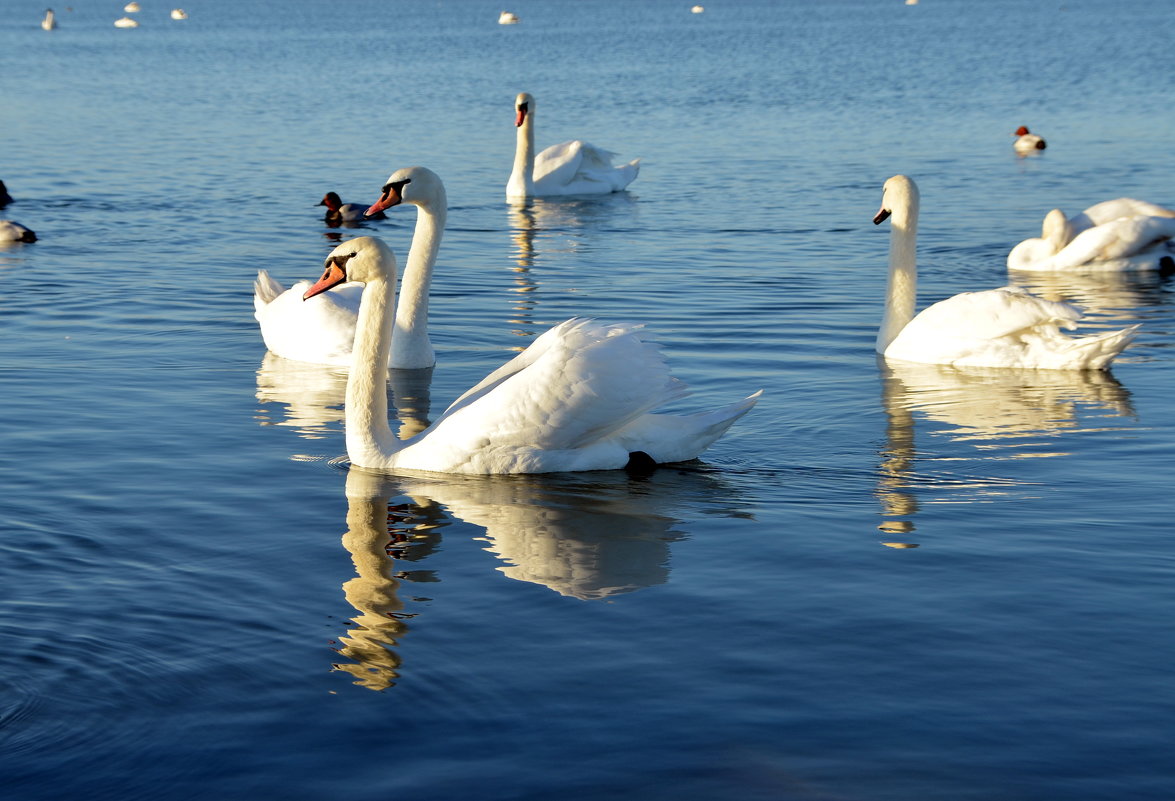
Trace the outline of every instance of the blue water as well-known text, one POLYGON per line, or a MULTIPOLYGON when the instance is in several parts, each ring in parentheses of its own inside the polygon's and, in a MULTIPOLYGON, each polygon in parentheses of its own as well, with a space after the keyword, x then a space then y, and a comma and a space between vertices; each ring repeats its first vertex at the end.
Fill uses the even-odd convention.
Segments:
POLYGON ((1169 799, 1173 793, 1175 553, 1170 521, 1175 321, 1171 280, 1158 275, 1013 279, 1037 291, 1086 305, 1092 328, 1144 325, 1109 375, 973 373, 880 365, 871 351, 885 285, 888 227, 871 225, 886 177, 905 172, 920 182, 920 302, 1009 282, 1003 258, 1056 205, 1071 213, 1118 195, 1175 205, 1173 3, 896 0, 713 2, 691 15, 688 2, 521 0, 518 26, 497 26, 498 5, 476 2, 191 1, 184 23, 145 1, 138 30, 114 29, 119 3, 58 7, 59 30, 40 31, 43 3, 9 2, 0 27, 0 177, 18 201, 0 212, 38 231, 40 242, 0 249, 0 643, 0 785, 8 799, 817 799, 821 801, 1169 799), (325 228, 317 202, 325 191, 371 203, 389 172, 418 163, 445 179, 451 212, 432 293, 433 375, 392 386, 401 423, 416 426, 550 325, 577 314, 644 321, 693 395, 681 407, 712 408, 763 387, 765 398, 698 462, 653 473, 494 478, 371 476, 341 467, 343 374, 267 358, 252 313, 252 276, 262 267, 284 282, 316 276, 339 235, 376 234, 406 253, 414 215, 403 208, 359 230, 325 228), (539 146, 578 137, 643 160, 640 178, 621 196, 509 208, 503 198, 514 147, 512 100, 520 90, 536 95, 539 146), (1025 123, 1050 142, 1039 157, 1015 159, 1010 132, 1025 123))

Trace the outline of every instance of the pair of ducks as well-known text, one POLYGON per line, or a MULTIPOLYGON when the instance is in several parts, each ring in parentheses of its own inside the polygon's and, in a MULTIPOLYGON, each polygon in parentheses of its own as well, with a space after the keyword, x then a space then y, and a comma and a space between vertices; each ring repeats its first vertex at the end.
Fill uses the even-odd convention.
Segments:
MULTIPOLYGON (((726 407, 693 415, 657 414, 656 409, 685 393, 685 385, 672 377, 658 348, 639 339, 639 326, 573 318, 543 333, 531 346, 459 397, 431 426, 408 440, 397 440, 387 421, 387 368, 413 369, 433 366, 435 359, 427 333, 428 289, 447 213, 444 185, 432 171, 414 166, 391 174, 373 211, 404 204, 417 205, 417 221, 397 304, 395 255, 379 238, 361 237, 338 245, 327 258, 322 278, 314 285, 304 282, 285 292, 261 272, 254 301, 266 343, 278 356, 350 366, 346 395, 346 449, 354 466, 479 474, 596 470, 695 459, 758 401, 761 391, 726 407)), ((1138 326, 1091 336, 1069 337, 1058 329, 1074 327, 1082 314, 1071 304, 1040 299, 1018 288, 1004 288, 956 295, 915 314, 916 286, 915 244, 920 193, 911 178, 899 175, 887 180, 875 224, 891 218, 890 272, 885 311, 875 349, 887 358, 952 365, 1042 369, 1104 369, 1134 336, 1138 326)))

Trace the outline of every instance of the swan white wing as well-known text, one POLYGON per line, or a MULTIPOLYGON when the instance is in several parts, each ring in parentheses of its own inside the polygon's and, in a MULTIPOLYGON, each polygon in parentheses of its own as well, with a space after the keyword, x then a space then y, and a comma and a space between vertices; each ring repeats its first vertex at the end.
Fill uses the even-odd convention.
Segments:
POLYGON ((1123 197, 1097 203, 1069 220, 1070 230, 1074 235, 1094 226, 1101 225, 1123 217, 1145 216, 1158 217, 1175 217, 1175 210, 1169 209, 1144 201, 1123 197))
POLYGON ((1126 259, 1175 236, 1175 218, 1144 216, 1120 218, 1082 231, 1059 252, 1037 269, 1069 269, 1095 262, 1117 259, 1126 259))
POLYGON ((267 349, 279 356, 298 361, 337 366, 349 366, 359 304, 363 289, 362 284, 345 284, 305 301, 301 297, 311 284, 303 280, 286 291, 264 271, 260 271, 255 286, 255 312, 267 349))
POLYGON ((536 155, 533 174, 536 194, 604 194, 621 190, 633 180, 639 171, 639 159, 619 167, 612 164, 613 153, 580 140, 575 140, 548 147, 536 155))
POLYGON ((525 472, 622 467, 626 456, 625 445, 613 436, 642 415, 685 393, 684 385, 672 377, 658 348, 639 339, 633 326, 605 324, 578 318, 559 325, 536 357, 523 368, 504 375, 456 405, 431 427, 408 443, 395 462, 398 467, 459 472, 525 472))
POLYGON ((978 340, 992 340, 1045 325, 1073 328, 1081 317, 1081 310, 1072 304, 1043 299, 1017 287, 1005 287, 998 289, 961 293, 933 304, 922 311, 903 329, 902 336, 909 334, 928 339, 936 336, 959 337, 978 340))

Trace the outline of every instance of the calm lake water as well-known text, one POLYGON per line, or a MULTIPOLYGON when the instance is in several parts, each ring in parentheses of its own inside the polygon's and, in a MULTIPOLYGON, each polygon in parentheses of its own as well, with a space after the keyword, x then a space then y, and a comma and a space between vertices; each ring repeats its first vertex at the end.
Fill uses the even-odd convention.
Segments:
POLYGON ((18 201, 0 213, 36 229, 42 241, 0 249, 0 600, 0 781, 10 799, 496 799, 1155 800, 1173 797, 1175 557, 1170 463, 1175 439, 1175 312, 1172 281, 1155 275, 1010 279, 1087 307, 1092 328, 1144 326, 1110 374, 960 372, 879 364, 872 351, 884 289, 889 227, 871 225, 886 177, 907 172, 922 186, 920 303, 1009 282, 1003 259, 1056 205, 1071 213, 1118 195, 1175 204, 1174 3, 1152 1, 902 0, 711 1, 696 15, 687 0, 519 0, 517 26, 496 25, 501 6, 479 1, 190 0, 186 22, 144 0, 138 30, 115 29, 121 3, 76 2, 50 34, 38 28, 45 4, 13 0, 0 20, 0 177, 18 201), (337 238, 372 232, 406 254, 415 212, 401 208, 357 231, 325 228, 317 202, 325 191, 372 203, 389 172, 419 163, 445 179, 451 211, 432 293, 436 370, 392 381, 401 423, 416 426, 550 325, 577 314, 643 321, 694 393, 681 408, 716 407, 763 387, 766 397, 699 461, 636 479, 621 473, 505 478, 377 477, 342 467, 342 373, 267 358, 252 313, 252 280, 259 267, 285 282, 315 277, 337 238), (579 137, 644 161, 627 194, 509 208, 503 197, 514 149, 513 97, 534 93, 539 146, 579 137), (1025 123, 1050 142, 1039 157, 1015 159, 1010 132, 1025 123))

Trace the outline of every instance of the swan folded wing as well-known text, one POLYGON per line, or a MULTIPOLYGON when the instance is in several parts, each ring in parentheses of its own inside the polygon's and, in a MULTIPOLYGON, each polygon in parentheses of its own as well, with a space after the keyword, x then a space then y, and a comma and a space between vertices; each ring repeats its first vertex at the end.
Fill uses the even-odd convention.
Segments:
POLYGON ((1060 251, 1046 260, 1022 267, 1040 270, 1058 270, 1071 269, 1113 260, 1129 259, 1175 236, 1175 218, 1151 216, 1120 217, 1119 218, 1087 229, 1079 233, 1060 251))
POLYGON ((1175 210, 1169 209, 1144 201, 1123 197, 1094 204, 1069 220, 1072 232, 1075 234, 1095 226, 1104 224, 1123 217, 1145 216, 1156 217, 1175 218, 1175 210))
POLYGON ((512 450, 553 452, 584 448, 606 439, 642 415, 686 393, 684 385, 672 377, 658 348, 639 339, 630 326, 612 326, 585 320, 566 323, 554 329, 559 333, 529 365, 498 380, 493 387, 467 400, 425 432, 430 449, 442 448, 454 453, 493 453, 512 450))
POLYGON ((585 147, 596 150, 578 139, 547 147, 535 156, 533 174, 536 185, 540 183, 552 187, 566 186, 574 181, 583 161, 585 147))
POLYGON ((254 283, 255 297, 254 295, 255 315, 261 312, 262 308, 273 301, 285 291, 284 287, 269 275, 266 270, 259 270, 254 283))
POLYGON ((1040 327, 1073 329, 1081 316, 1080 309, 1067 303, 1039 298, 1017 287, 1007 287, 999 289, 962 293, 938 302, 923 310, 901 332, 901 338, 911 337, 928 343, 947 338, 987 341, 1020 334, 1040 327))

